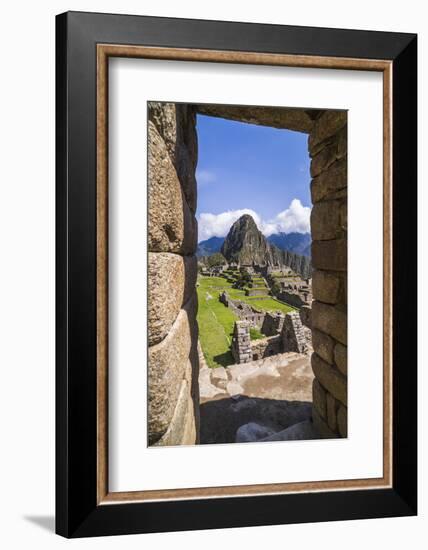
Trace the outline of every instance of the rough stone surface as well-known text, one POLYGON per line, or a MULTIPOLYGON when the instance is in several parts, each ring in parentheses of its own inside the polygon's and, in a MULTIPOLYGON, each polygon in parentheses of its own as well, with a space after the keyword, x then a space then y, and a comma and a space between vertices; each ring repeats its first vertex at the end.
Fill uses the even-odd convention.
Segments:
POLYGON ((316 146, 315 151, 319 151, 313 155, 310 169, 311 173, 311 177, 315 177, 328 168, 332 164, 347 154, 347 126, 344 126, 339 132, 316 146))
POLYGON ((347 375, 347 347, 339 343, 336 343, 336 345, 334 349, 334 361, 337 367, 342 374, 347 375))
POLYGON ((265 438, 274 434, 275 432, 272 428, 264 425, 253 422, 250 422, 239 427, 236 433, 235 443, 254 442, 265 438))
POLYGON ((159 343, 149 348, 148 375, 148 419, 149 443, 152 444, 159 440, 166 431, 172 419, 182 382, 191 352, 192 345, 196 345, 197 340, 196 309, 196 302, 193 298, 180 311, 166 338, 159 343))
POLYGON ((197 194, 195 172, 197 160, 197 136, 195 126, 195 111, 190 105, 182 104, 154 102, 149 102, 149 119, 156 127, 159 133, 163 138, 171 160, 175 168, 188 204, 191 210, 195 212, 196 208, 197 194))
MULTIPOLYGON (((328 169, 311 180, 311 194, 313 204, 320 202, 321 200, 338 198, 337 192, 344 190, 347 186, 347 158, 342 158, 331 165, 328 169)), ((346 193, 342 196, 346 196, 346 193)))
POLYGON ((340 280, 338 275, 319 270, 313 270, 312 284, 313 296, 315 300, 330 304, 336 304, 338 300, 340 287, 340 280))
POLYGON ((156 446, 193 445, 196 442, 196 431, 193 404, 191 397, 190 384, 185 378, 181 383, 181 387, 173 416, 167 430, 160 440, 155 443, 156 446))
POLYGON ((346 271, 347 269, 347 239, 342 238, 342 239, 323 241, 312 241, 312 264, 314 268, 323 270, 346 271))
POLYGON ((197 225, 195 217, 191 211, 183 194, 176 170, 170 158, 165 143, 153 124, 149 121, 148 131, 149 143, 148 168, 149 194, 148 239, 149 251, 156 252, 174 252, 188 255, 195 253, 197 242, 197 225))
POLYGON ((342 206, 340 201, 335 200, 333 201, 327 201, 318 203, 314 205, 311 211, 311 233, 313 241, 336 239, 342 237, 346 226, 341 224, 344 215, 341 215, 341 210, 342 206))
POLYGON ((326 396, 327 414, 327 422, 330 428, 331 429, 336 432, 337 430, 337 407, 338 403, 335 399, 331 394, 327 392, 326 396))
POLYGON ((263 439, 262 441, 284 441, 307 440, 321 439, 321 435, 319 434, 311 420, 307 420, 293 425, 286 429, 276 433, 263 439))
POLYGON ((271 355, 275 355, 283 352, 282 339, 280 335, 276 335, 251 341, 250 343, 252 360, 267 357, 271 355))
POLYGON ((347 124, 347 111, 327 110, 318 117, 310 135, 308 144, 311 157, 319 151, 319 144, 336 133, 347 124))
POLYGON ((313 329, 312 334, 312 343, 314 351, 323 359, 330 364, 333 364, 333 352, 335 344, 334 340, 328 335, 316 329, 313 329))
POLYGON ((197 274, 197 261, 196 256, 188 256, 184 257, 176 254, 166 253, 148 253, 148 344, 151 346, 161 341, 167 334, 175 320, 182 305, 188 301, 194 291, 197 274))
POLYGON ((288 108, 254 106, 248 109, 248 107, 234 106, 226 106, 209 104, 195 105, 198 112, 206 115, 219 117, 238 121, 284 129, 292 130, 306 133, 311 131, 314 125, 315 110, 308 110, 288 108))
POLYGON ((199 391, 201 400, 207 400, 221 394, 227 394, 225 389, 213 384, 211 380, 211 371, 210 367, 200 368, 199 377, 199 391))
POLYGON ((321 331, 331 336, 343 344, 347 345, 347 316, 345 312, 331 305, 328 305, 314 300, 312 307, 312 320, 313 328, 321 331))
POLYGON ((312 421, 315 429, 322 439, 330 439, 339 438, 338 434, 332 431, 325 420, 321 418, 321 417, 315 409, 313 409, 312 414, 312 421))
MULTIPOLYGON (((232 443, 236 441, 237 431, 246 424, 253 423, 269 428, 274 432, 279 432, 293 425, 311 419, 312 407, 310 402, 284 401, 262 398, 252 398, 245 396, 237 396, 233 398, 218 398, 201 404, 201 444, 224 443, 232 443)), ((256 430, 251 430, 253 438, 256 430)), ((248 429, 243 432, 248 436, 248 429)))
POLYGON ((323 361, 316 353, 312 353, 312 368, 315 376, 324 388, 325 388, 337 399, 346 406, 347 403, 347 379, 334 367, 323 361))
POLYGON ((232 340, 231 351, 233 356, 236 363, 249 363, 252 359, 252 353, 250 337, 250 323, 247 321, 236 321, 234 325, 234 331, 232 340))
POLYGON ((211 369, 211 381, 216 382, 228 380, 228 378, 226 370, 224 367, 219 367, 211 369))
POLYGON ((305 331, 301 321, 299 313, 295 312, 285 314, 285 317, 281 334, 283 346, 283 351, 288 352, 290 351, 300 353, 307 353, 309 350, 309 344, 306 331, 305 331))
POLYGON ((326 397, 326 393, 324 389, 316 378, 314 378, 313 383, 313 407, 315 407, 318 413, 321 417, 325 419, 327 418, 326 397))
POLYGON ((343 406, 340 406, 338 410, 337 417, 338 429, 341 436, 345 438, 347 437, 347 408, 343 406))
POLYGON ((301 321, 303 325, 310 329, 312 326, 312 310, 310 306, 305 305, 300 308, 299 312, 301 321))

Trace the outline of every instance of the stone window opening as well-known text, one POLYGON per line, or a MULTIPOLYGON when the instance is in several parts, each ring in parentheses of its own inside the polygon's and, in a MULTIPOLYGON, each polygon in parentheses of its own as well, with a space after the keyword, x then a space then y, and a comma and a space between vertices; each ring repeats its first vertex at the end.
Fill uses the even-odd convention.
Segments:
POLYGON ((149 364, 148 369, 149 445, 195 444, 199 442, 199 416, 198 373, 200 356, 197 341, 196 302, 196 281, 197 267, 195 253, 197 242, 196 206, 197 202, 196 177, 197 148, 196 115, 200 114, 306 133, 311 164, 311 194, 313 206, 311 216, 313 302, 311 318, 313 341, 312 367, 314 373, 312 419, 319 432, 326 437, 347 437, 347 297, 346 293, 347 265, 347 112, 312 109, 159 103, 149 103, 149 160, 149 225, 148 229, 149 271, 149 364), (151 287, 151 274, 158 276, 158 288, 151 287), (159 276, 173 284, 159 284, 159 276))

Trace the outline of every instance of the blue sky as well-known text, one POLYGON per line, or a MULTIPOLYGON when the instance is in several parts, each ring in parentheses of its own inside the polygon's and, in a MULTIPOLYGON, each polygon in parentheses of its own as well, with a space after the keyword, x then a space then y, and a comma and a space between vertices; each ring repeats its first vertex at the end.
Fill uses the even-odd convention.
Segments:
POLYGON ((224 236, 230 226, 244 211, 253 214, 259 227, 265 235, 280 231, 288 233, 292 231, 305 232, 309 230, 310 196, 309 156, 307 150, 307 134, 285 130, 281 130, 205 116, 198 114, 197 121, 198 143, 198 163, 197 167, 198 199, 199 241, 212 236, 224 236))

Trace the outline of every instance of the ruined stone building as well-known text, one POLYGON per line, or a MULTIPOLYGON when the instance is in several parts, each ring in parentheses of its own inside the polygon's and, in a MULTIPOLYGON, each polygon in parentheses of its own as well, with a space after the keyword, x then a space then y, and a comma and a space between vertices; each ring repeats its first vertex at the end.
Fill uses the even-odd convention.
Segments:
POLYGON ((211 105, 195 105, 164 103, 149 103, 148 124, 148 289, 149 295, 148 318, 148 419, 149 445, 193 444, 198 442, 199 426, 198 359, 195 285, 197 272, 197 224, 195 215, 197 200, 195 171, 197 159, 196 113, 307 133, 311 165, 311 194, 313 206, 311 216, 312 254, 312 285, 313 299, 311 317, 313 350, 312 365, 314 374, 312 419, 317 430, 326 437, 347 436, 347 112, 341 111, 211 105))

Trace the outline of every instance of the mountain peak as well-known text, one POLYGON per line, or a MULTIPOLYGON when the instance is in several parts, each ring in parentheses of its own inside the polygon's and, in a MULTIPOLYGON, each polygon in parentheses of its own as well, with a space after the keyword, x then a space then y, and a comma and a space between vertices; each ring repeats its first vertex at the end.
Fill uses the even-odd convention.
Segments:
POLYGON ((247 226, 256 228, 258 230, 256 223, 252 216, 249 214, 244 214, 233 224, 232 228, 235 224, 236 225, 243 227, 247 226))
POLYGON ((226 259, 230 262, 236 262, 242 265, 285 265, 290 267, 295 271, 306 278, 310 272, 310 259, 292 253, 287 250, 281 250, 274 244, 269 242, 258 228, 252 216, 248 214, 244 214, 233 224, 228 233, 221 248, 221 252, 226 259))

